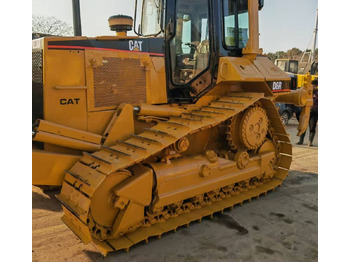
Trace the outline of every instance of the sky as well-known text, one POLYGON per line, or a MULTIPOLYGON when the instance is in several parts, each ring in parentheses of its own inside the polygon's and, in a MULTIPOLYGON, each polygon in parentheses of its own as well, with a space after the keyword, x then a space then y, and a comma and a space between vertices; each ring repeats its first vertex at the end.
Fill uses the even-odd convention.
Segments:
MULTIPOLYGON (((264 8, 260 12, 260 47, 266 52, 286 51, 294 47, 304 50, 311 47, 311 40, 315 26, 315 22, 318 0, 265 0, 264 8)), ((119 14, 134 16, 134 0, 80 0, 82 28, 82 34, 85 36, 116 35, 108 29, 108 17, 119 14)), ((39 15, 54 16, 59 19, 72 25, 72 0, 32 0, 32 15, 39 15)))

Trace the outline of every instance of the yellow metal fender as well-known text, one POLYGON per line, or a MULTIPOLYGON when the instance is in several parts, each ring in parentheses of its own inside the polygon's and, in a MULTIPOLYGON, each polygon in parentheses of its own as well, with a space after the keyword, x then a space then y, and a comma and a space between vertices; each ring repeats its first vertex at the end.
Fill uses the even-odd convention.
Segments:
POLYGON ((114 204, 115 206, 120 208, 121 210, 116 219, 113 228, 113 234, 117 237, 119 233, 124 232, 129 230, 138 223, 141 222, 144 217, 144 207, 150 205, 152 198, 153 177, 153 173, 152 169, 142 166, 135 166, 133 170, 134 175, 113 188, 112 190, 117 198, 114 204))
POLYGON ((64 178, 64 170, 69 170, 81 157, 81 155, 72 155, 62 154, 33 149, 32 154, 32 184, 35 185, 61 186, 64 178))

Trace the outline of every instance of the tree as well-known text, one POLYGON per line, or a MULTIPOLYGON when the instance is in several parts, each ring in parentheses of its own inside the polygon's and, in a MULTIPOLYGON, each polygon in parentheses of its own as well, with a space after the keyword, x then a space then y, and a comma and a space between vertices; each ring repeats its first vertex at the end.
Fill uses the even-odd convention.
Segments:
POLYGON ((55 17, 51 16, 52 17, 44 16, 39 16, 33 15, 32 18, 32 33, 37 33, 53 35, 62 36, 72 36, 73 34, 73 28, 67 23, 60 20, 55 17))
POLYGON ((294 59, 298 60, 302 54, 302 51, 299 49, 295 47, 287 51, 287 55, 288 59, 294 59))
POLYGON ((283 59, 287 58, 287 54, 283 51, 278 51, 274 54, 276 54, 277 58, 283 59))
MULTIPOLYGON (((304 51, 301 50, 295 47, 286 52, 282 51, 278 51, 274 53, 268 52, 270 53, 265 54, 270 60, 274 62, 277 59, 285 59, 300 60, 304 53, 304 51)), ((308 53, 304 56, 303 62, 304 62, 308 61, 309 55, 308 53)), ((315 51, 315 60, 318 61, 318 47, 315 51)), ((310 52, 311 50, 310 49, 306 49, 305 52, 306 52, 310 52)))
POLYGON ((272 53, 270 52, 266 54, 269 59, 273 62, 277 59, 282 59, 287 58, 287 54, 283 51, 278 51, 274 53, 272 53))
POLYGON ((272 53, 270 52, 265 55, 273 62, 277 59, 277 55, 274 53, 272 53))

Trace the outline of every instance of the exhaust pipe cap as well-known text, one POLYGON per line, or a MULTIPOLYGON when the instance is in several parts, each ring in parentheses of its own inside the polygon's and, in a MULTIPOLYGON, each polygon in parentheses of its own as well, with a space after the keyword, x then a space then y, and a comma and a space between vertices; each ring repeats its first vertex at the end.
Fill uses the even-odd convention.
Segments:
POLYGON ((133 22, 133 18, 129 16, 123 15, 114 15, 116 16, 110 16, 108 20, 110 29, 111 31, 120 32, 132 31, 133 22))

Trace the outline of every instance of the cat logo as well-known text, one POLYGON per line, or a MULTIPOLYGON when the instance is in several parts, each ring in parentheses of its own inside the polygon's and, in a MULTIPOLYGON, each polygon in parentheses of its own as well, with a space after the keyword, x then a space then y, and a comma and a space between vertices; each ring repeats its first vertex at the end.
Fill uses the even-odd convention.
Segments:
POLYGON ((62 105, 77 104, 78 104, 78 103, 80 99, 81 98, 71 98, 67 99, 63 98, 61 99, 60 100, 60 104, 62 105))
POLYGON ((131 40, 129 42, 129 50, 132 51, 142 51, 142 47, 143 41, 131 40))

